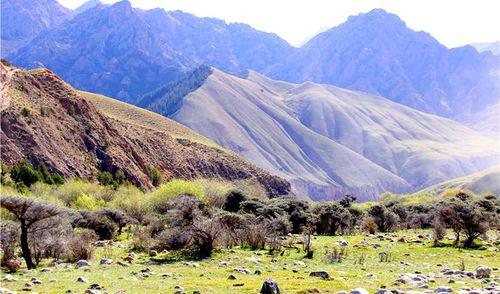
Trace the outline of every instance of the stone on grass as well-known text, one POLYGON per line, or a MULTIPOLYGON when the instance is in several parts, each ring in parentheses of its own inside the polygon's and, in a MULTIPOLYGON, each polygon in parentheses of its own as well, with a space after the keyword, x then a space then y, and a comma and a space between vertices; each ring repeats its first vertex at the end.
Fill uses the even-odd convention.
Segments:
POLYGON ((89 261, 85 260, 79 260, 76 262, 76 266, 78 267, 91 266, 91 263, 89 261))
POLYGON ((231 275, 228 276, 228 279, 231 280, 236 280, 237 279, 236 276, 235 276, 231 274, 231 275))
POLYGON ((277 282, 273 280, 269 279, 266 279, 263 284, 260 291, 261 294, 278 294, 280 293, 280 289, 277 282))
POLYGON ((250 270, 249 270, 246 268, 234 268, 233 271, 237 273, 246 274, 250 274, 250 270))
POLYGON ((329 274, 327 272, 323 271, 313 271, 312 273, 311 271, 309 276, 316 277, 321 277, 321 278, 326 280, 329 279, 329 274))
POLYGON ((150 257, 154 257, 157 256, 158 252, 155 250, 151 250, 149 254, 150 257))
POLYGON ((83 277, 78 277, 77 280, 77 282, 88 283, 89 281, 87 278, 83 277))
POLYGON ((257 275, 262 275, 262 271, 258 269, 256 270, 255 270, 254 274, 257 275))
POLYGON ((453 289, 451 287, 445 286, 441 286, 437 288, 436 288, 434 292, 437 293, 449 293, 453 292, 453 289))
POLYGON ((100 264, 105 265, 112 264, 113 260, 111 259, 106 258, 102 258, 100 261, 100 264))
POLYGON ((42 284, 42 281, 39 279, 35 277, 34 276, 31 280, 32 283, 36 285, 42 284))
POLYGON ((348 293, 351 294, 369 294, 369 293, 366 289, 362 288, 357 288, 352 290, 348 293))
POLYGON ((476 277, 481 279, 484 278, 489 278, 489 277, 491 273, 491 268, 487 266, 481 265, 476 268, 476 277))
POLYGON ((13 278, 11 274, 7 274, 5 275, 3 280, 6 281, 13 281, 13 278))

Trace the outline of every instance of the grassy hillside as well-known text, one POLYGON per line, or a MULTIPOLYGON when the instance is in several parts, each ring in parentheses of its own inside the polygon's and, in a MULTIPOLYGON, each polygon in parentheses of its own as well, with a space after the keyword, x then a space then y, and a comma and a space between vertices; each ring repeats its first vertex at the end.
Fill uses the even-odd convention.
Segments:
POLYGON ((437 184, 422 190, 416 193, 418 195, 436 195, 440 194, 447 189, 462 189, 469 190, 477 194, 492 193, 496 195, 500 195, 500 166, 495 166, 476 173, 437 184))
POLYGON ((80 91, 80 94, 91 102, 107 116, 113 119, 126 123, 135 125, 139 127, 146 128, 156 131, 166 133, 176 138, 186 139, 204 144, 211 147, 222 149, 222 147, 216 144, 211 140, 193 131, 187 127, 163 116, 145 109, 108 97, 88 92, 80 91))

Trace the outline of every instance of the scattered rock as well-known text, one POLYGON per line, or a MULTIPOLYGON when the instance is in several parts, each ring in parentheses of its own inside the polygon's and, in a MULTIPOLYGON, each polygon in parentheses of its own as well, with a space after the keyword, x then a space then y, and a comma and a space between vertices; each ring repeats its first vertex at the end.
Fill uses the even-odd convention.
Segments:
POLYGON ((98 241, 94 243, 94 246, 97 247, 105 247, 105 245, 106 245, 104 241, 98 241))
POLYGON ((132 252, 130 253, 122 259, 125 261, 126 261, 130 263, 136 258, 136 254, 132 252))
POLYGON ((39 279, 35 277, 34 276, 31 280, 32 283, 36 285, 38 285, 42 284, 42 281, 39 279))
POLYGON ((489 278, 491 273, 491 268, 483 265, 481 265, 476 268, 476 277, 481 279, 485 278, 489 278))
POLYGON ((89 281, 87 278, 83 277, 78 277, 77 280, 77 282, 88 283, 89 281))
POLYGON ((175 292, 173 293, 177 294, 181 294, 186 292, 185 291, 183 287, 179 285, 176 285, 174 288, 175 292))
POLYGON ((329 279, 329 274, 327 272, 323 271, 313 271, 312 273, 311 271, 309 276, 316 277, 321 277, 321 278, 326 280, 329 279))
POLYGON ((233 271, 237 273, 245 274, 249 274, 251 273, 250 270, 249 270, 246 268, 234 268, 233 271))
POLYGON ((11 274, 5 274, 4 279, 2 280, 7 281, 13 281, 13 278, 11 274))
POLYGON ((351 294, 369 294, 369 293, 366 289, 362 288, 357 288, 352 290, 348 293, 351 294))
POLYGON ((266 279, 264 282, 260 291, 261 294, 278 294, 280 293, 280 289, 276 281, 270 279, 266 279))
POLYGON ((434 292, 437 293, 449 293, 453 292, 453 289, 451 287, 445 286, 441 286, 437 288, 436 288, 434 292))
POLYGON ((231 280, 236 280, 237 279, 236 276, 235 276, 231 274, 231 275, 228 276, 228 279, 231 280))
POLYGON ((102 258, 100 261, 100 264, 105 265, 107 265, 112 264, 113 260, 111 259, 106 258, 102 258))
POLYGON ((89 261, 85 260, 79 260, 76 262, 76 266, 79 267, 91 266, 91 263, 89 261))
POLYGON ((257 275, 262 275, 262 271, 258 269, 256 270, 255 270, 254 274, 257 275))
POLYGON ((50 283, 54 283, 57 282, 57 279, 53 278, 49 280, 50 283))
POLYGON ((158 252, 155 250, 151 250, 149 254, 150 257, 154 257, 158 255, 158 252))

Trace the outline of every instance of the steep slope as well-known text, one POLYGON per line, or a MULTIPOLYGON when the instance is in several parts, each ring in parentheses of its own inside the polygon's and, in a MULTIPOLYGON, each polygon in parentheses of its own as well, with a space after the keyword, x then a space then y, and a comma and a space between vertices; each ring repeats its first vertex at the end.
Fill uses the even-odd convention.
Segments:
POLYGON ((492 193, 498 196, 500 195, 500 166, 495 166, 485 170, 469 175, 434 185, 418 192, 415 194, 425 194, 438 195, 447 189, 464 189, 469 190, 477 194, 492 193))
MULTIPOLYGON (((251 70, 245 77, 237 77, 213 69, 211 74, 201 82, 201 86, 185 96, 173 109, 165 108, 160 112, 212 139, 222 146, 234 150, 260 167, 290 180, 297 194, 307 194, 315 200, 333 199, 346 192, 359 194, 363 200, 373 199, 384 191, 404 192, 419 189, 455 177, 466 175, 489 166, 498 159, 497 142, 454 121, 416 111, 378 96, 345 90, 332 86, 309 83, 295 84, 272 80, 251 70)), ((150 97, 150 105, 169 104, 162 100, 172 98, 159 95, 155 99, 150 97)), ((188 75, 187 79, 191 83, 193 78, 188 75)))
POLYGON ((242 24, 227 24, 221 20, 210 18, 201 18, 182 12, 166 12, 162 9, 144 10, 132 8, 128 1, 122 1, 109 6, 99 5, 80 13, 62 27, 41 35, 16 53, 7 57, 15 64, 29 68, 35 68, 42 64, 58 74, 78 89, 94 92, 118 98, 133 103, 133 99, 153 90, 169 80, 173 80, 182 72, 195 67, 203 63, 218 66, 229 71, 236 71, 249 68, 261 70, 270 65, 277 63, 293 49, 287 42, 273 34, 261 32, 242 24))
POLYGON ((2 104, 1 121, 1 147, 2 161, 8 164, 14 164, 26 159, 38 167, 42 162, 53 172, 58 172, 66 178, 75 176, 93 180, 99 171, 108 171, 115 174, 121 171, 129 181, 144 188, 152 188, 152 182, 149 175, 151 167, 157 168, 166 178, 217 178, 231 181, 244 179, 261 184, 268 192, 271 197, 287 194, 290 188, 286 181, 261 170, 233 153, 225 150, 183 126, 168 119, 130 105, 94 94, 76 91, 57 76, 48 70, 38 70, 26 71, 1 65, 2 104))
POLYGON ((1 56, 4 57, 14 52, 18 49, 24 46, 40 33, 45 30, 55 28, 63 22, 73 17, 74 13, 73 11, 61 5, 55 0, 3 0, 0 2, 1 12, 1 56))
POLYGON ((447 117, 454 117, 471 114, 482 110, 489 105, 497 103, 500 95, 499 81, 500 69, 500 57, 489 52, 479 53, 471 46, 449 49, 425 32, 416 32, 406 27, 405 23, 397 16, 380 9, 376 9, 370 12, 348 17, 346 22, 316 36, 286 60, 282 66, 275 67, 266 74, 273 78, 294 82, 310 81, 331 84, 346 88, 377 94, 397 102, 425 112, 447 117))

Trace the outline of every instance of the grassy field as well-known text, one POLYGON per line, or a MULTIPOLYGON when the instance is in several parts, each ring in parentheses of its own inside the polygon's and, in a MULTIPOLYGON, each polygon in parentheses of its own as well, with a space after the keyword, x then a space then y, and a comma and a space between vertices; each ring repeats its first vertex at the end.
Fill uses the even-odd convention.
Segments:
MULTIPOLYGON (((406 291, 412 289, 421 291, 426 289, 413 288, 408 284, 392 285, 401 274, 418 272, 435 278, 435 283, 429 283, 429 290, 441 286, 452 286, 456 291, 464 287, 485 287, 481 279, 453 276, 443 276, 440 271, 447 268, 457 270, 464 266, 465 270, 474 272, 478 264, 493 267, 500 265, 499 253, 494 251, 496 246, 489 244, 487 250, 463 250, 449 246, 441 247, 433 247, 427 231, 403 231, 398 233, 384 235, 384 240, 363 235, 331 237, 321 236, 316 237, 311 241, 315 251, 314 259, 305 259, 303 251, 295 249, 285 249, 283 255, 272 256, 265 250, 258 251, 236 248, 215 253, 212 259, 200 261, 173 261, 168 253, 163 252, 154 257, 138 254, 135 260, 127 267, 117 264, 128 252, 126 240, 97 248, 90 267, 77 269, 74 264, 64 264, 58 268, 46 265, 52 271, 46 272, 41 270, 30 272, 24 270, 11 276, 18 281, 1 282, 3 287, 20 292, 33 277, 39 278, 43 284, 31 286, 32 291, 43 293, 63 293, 70 289, 72 293, 82 293, 92 284, 100 284, 109 294, 122 290, 128 293, 174 293, 174 286, 181 285, 187 294, 196 291, 203 293, 258 293, 265 278, 270 278, 277 281, 283 293, 329 293, 361 287, 373 292, 385 286, 389 289, 398 289, 406 291), (341 240, 348 241, 347 256, 340 262, 329 262, 325 254, 326 248, 338 247, 341 240), (331 280, 326 280, 309 276, 309 271, 323 270, 329 273, 331 280), (103 256, 114 260, 112 265, 100 265, 99 261, 103 256), (388 262, 381 262, 378 255, 382 251, 387 253, 390 257, 388 262), (246 274, 235 272, 235 268, 247 268, 250 273, 246 274), (79 276, 88 278, 89 283, 75 282, 79 276), (149 277, 143 277, 143 271, 150 268, 149 277), (255 270, 262 270, 262 275, 254 274, 255 270), (227 279, 229 275, 234 275, 236 280, 227 279), (407 242, 397 242, 403 236, 407 242), (452 278, 456 283, 448 283, 448 278, 452 278), (379 244, 380 248, 374 248, 372 244, 379 244), (169 273, 167 279, 161 276, 169 273)), ((493 240, 497 239, 499 235, 493 235, 493 240)), ((498 273, 494 269, 493 276, 498 273)))

